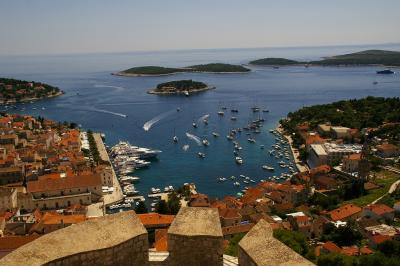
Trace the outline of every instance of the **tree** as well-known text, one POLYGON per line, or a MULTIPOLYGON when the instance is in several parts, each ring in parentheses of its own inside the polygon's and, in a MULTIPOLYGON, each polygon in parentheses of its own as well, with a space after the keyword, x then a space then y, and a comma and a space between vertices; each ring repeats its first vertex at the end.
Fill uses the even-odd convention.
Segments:
POLYGON ((165 200, 161 200, 156 204, 156 208, 155 208, 157 213, 162 214, 168 214, 170 213, 167 203, 166 204, 165 200))
POLYGON ((168 195, 168 201, 167 203, 170 214, 174 214, 173 215, 177 214, 181 206, 180 199, 177 194, 178 193, 173 192, 168 195))
POLYGON ((282 242, 298 253, 304 256, 308 253, 309 249, 308 243, 306 238, 302 233, 298 232, 281 229, 277 230, 273 232, 274 237, 282 242))
POLYGON ((148 211, 148 210, 144 202, 143 201, 139 201, 139 202, 135 207, 135 211, 137 214, 141 214, 149 212, 148 211))

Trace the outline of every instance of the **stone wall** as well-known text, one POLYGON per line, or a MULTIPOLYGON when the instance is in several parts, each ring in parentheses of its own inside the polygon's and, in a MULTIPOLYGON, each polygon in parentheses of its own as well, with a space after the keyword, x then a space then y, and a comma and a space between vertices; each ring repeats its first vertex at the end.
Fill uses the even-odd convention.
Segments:
POLYGON ((239 243, 238 261, 240 266, 256 266, 295 265, 304 266, 315 265, 304 258, 278 240, 273 237, 273 231, 269 223, 264 220, 260 220, 246 235, 239 243))
POLYGON ((170 227, 168 231, 168 244, 169 256, 167 260, 167 264, 172 266, 185 265, 197 266, 198 265, 223 265, 223 237, 219 219, 219 215, 217 209, 211 208, 199 208, 187 207, 185 208, 181 208, 170 227))
POLYGON ((148 265, 148 243, 147 232, 133 211, 129 211, 91 220, 65 228, 43 236, 32 242, 14 251, 0 260, 0 265, 16 266, 19 265, 28 265, 32 266, 39 265, 148 265))

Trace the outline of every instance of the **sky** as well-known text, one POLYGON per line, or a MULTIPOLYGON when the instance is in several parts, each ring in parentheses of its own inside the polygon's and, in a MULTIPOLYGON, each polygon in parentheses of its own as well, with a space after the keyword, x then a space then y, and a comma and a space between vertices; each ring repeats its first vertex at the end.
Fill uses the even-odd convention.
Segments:
POLYGON ((0 55, 56 54, 164 50, 229 48, 278 47, 374 44, 389 43, 400 43, 400 0, 394 0, 228 0, 63 0, 0 0, 0 55))

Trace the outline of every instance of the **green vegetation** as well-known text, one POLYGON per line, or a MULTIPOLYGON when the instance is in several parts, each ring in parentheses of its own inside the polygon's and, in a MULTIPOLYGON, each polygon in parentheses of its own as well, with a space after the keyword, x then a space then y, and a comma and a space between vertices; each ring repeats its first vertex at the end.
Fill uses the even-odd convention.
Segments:
POLYGON ((84 151, 84 154, 88 155, 93 159, 93 163, 98 164, 109 164, 109 162, 101 160, 100 153, 99 153, 96 142, 94 138, 93 133, 90 129, 89 131, 88 129, 87 134, 90 150, 88 151, 84 151))
POLYGON ((156 66, 144 66, 140 67, 135 67, 119 72, 122 74, 144 75, 163 75, 176 73, 185 71, 185 70, 177 68, 172 68, 156 66))
POLYGON ((346 202, 344 203, 351 203, 361 207, 365 206, 369 204, 380 197, 381 197, 387 193, 392 183, 393 183, 400 178, 399 177, 392 173, 387 171, 382 171, 377 174, 381 177, 380 178, 376 178, 374 182, 379 185, 381 186, 381 188, 372 190, 368 192, 369 193, 365 195, 358 198, 353 199, 346 202))
POLYGON ((338 228, 334 225, 332 223, 328 223, 324 225, 323 232, 321 239, 322 242, 332 241, 333 242, 339 246, 346 246, 359 245, 362 238, 363 238, 361 234, 357 229, 354 221, 350 221, 345 225, 347 226, 342 226, 338 228))
POLYGON ((363 51, 354 53, 335 56, 327 58, 320 60, 311 61, 307 62, 301 62, 287 59, 283 58, 268 58, 260 59, 249 62, 250 64, 259 65, 287 65, 306 64, 327 66, 348 65, 350 66, 355 65, 375 65, 396 66, 400 66, 400 52, 395 51, 375 50, 367 50, 363 51))
POLYGON ((144 202, 143 201, 139 201, 139 202, 135 207, 135 209, 134 209, 137 214, 141 214, 149 212, 148 211, 148 210, 144 202))
POLYGON ((195 65, 187 67, 188 68, 196 72, 221 72, 219 73, 228 72, 248 72, 251 70, 240 65, 236 65, 219 63, 209 63, 211 64, 207 64, 195 65))
POLYGON ((156 89, 149 91, 150 93, 161 94, 173 94, 182 93, 186 91, 190 93, 190 92, 194 92, 201 91, 209 89, 208 88, 207 84, 204 83, 191 80, 180 80, 176 81, 172 81, 163 83, 157 85, 156 89))
POLYGON ((200 72, 223 73, 237 73, 248 72, 251 70, 240 65, 236 65, 219 63, 212 63, 206 64, 194 65, 182 68, 175 68, 156 66, 148 66, 134 67, 117 73, 117 75, 164 75, 173 74, 181 72, 200 72))
POLYGON ((349 54, 335 56, 327 58, 322 60, 314 61, 310 62, 310 64, 323 65, 327 66, 332 65, 371 65, 376 64, 390 66, 400 66, 400 52, 395 51, 375 50, 368 50, 349 54))
POLYGON ((249 64, 256 65, 262 65, 277 66, 294 65, 298 64, 302 64, 302 62, 287 59, 283 58, 264 58, 262 59, 254 60, 249 62, 249 64))
POLYGON ((240 241, 245 235, 245 233, 239 233, 241 234, 237 234, 234 236, 229 240, 229 244, 225 249, 224 254, 237 257, 238 255, 238 244, 240 241))
POLYGON ((287 120, 282 120, 281 123, 285 130, 291 132, 295 132, 297 126, 304 123, 308 123, 311 129, 316 129, 318 124, 329 122, 333 125, 339 125, 347 127, 360 129, 368 127, 376 127, 380 126, 385 122, 400 122, 400 98, 396 97, 392 98, 374 97, 370 96, 362 99, 345 100, 323 105, 316 105, 308 107, 304 107, 295 112, 289 112, 287 120))
POLYGON ((47 97, 54 96, 61 93, 60 89, 49 85, 44 83, 34 82, 12 79, 4 78, 0 78, 0 102, 6 102, 13 101, 17 102, 34 99, 39 99, 47 97))
POLYGON ((183 195, 182 195, 177 192, 172 192, 168 194, 168 201, 161 200, 157 203, 156 208, 155 207, 157 213, 164 214, 170 214, 175 215, 178 213, 181 206, 180 199, 185 196, 183 195))
POLYGON ((282 242, 289 247, 299 254, 306 257, 310 256, 312 254, 309 254, 310 248, 308 244, 307 239, 303 234, 299 232, 286 230, 282 229, 277 229, 279 230, 274 230, 273 235, 275 238, 282 242))

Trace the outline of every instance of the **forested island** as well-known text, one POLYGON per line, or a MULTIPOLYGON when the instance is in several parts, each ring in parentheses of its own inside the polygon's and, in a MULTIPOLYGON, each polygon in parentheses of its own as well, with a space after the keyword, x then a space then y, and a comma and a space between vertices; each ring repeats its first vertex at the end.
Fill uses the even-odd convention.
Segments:
POLYGON ((181 68, 175 68, 156 66, 146 66, 136 67, 121 71, 113 74, 123 76, 151 76, 170 75, 179 73, 184 72, 191 72, 191 73, 195 72, 208 73, 245 73, 251 70, 240 65, 236 65, 219 63, 211 63, 207 64, 194 65, 181 68))
POLYGON ((343 65, 347 66, 366 65, 373 65, 396 66, 400 66, 400 52, 396 51, 376 50, 367 50, 365 51, 329 57, 319 60, 304 62, 286 59, 284 58, 268 58, 260 59, 249 62, 249 64, 258 65, 272 66, 293 65, 309 65, 332 66, 336 66, 343 65))
POLYGON ((27 81, 5 78, 0 78, 0 103, 10 103, 30 101, 35 100, 52 97, 58 96, 64 93, 59 88, 43 83, 31 81, 27 81))
POLYGON ((165 95, 176 94, 183 94, 187 96, 193 93, 195 93, 215 88, 213 87, 209 87, 206 83, 190 80, 178 80, 176 81, 171 81, 163 83, 158 84, 156 88, 149 91, 148 92, 148 93, 153 94, 165 95))

